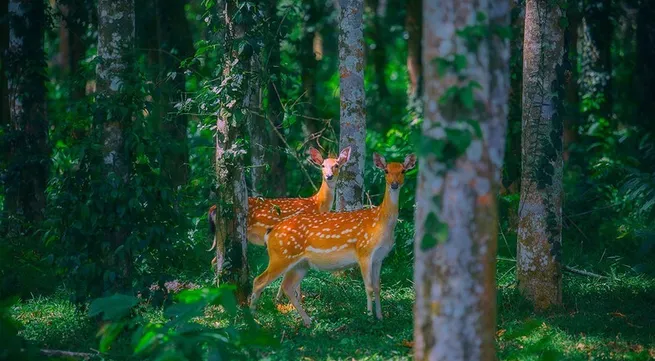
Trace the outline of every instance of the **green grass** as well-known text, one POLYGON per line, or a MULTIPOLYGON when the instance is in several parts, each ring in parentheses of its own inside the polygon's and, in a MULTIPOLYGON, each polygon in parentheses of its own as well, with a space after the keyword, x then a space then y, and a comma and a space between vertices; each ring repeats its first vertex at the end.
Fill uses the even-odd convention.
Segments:
MULTIPOLYGON (((655 358, 655 280, 635 273, 625 266, 622 272, 615 272, 616 278, 598 279, 565 273, 563 307, 537 316, 515 290, 514 265, 511 261, 498 261, 498 358, 505 360, 535 360, 552 358, 572 360, 647 360, 655 358), (526 330, 526 325, 532 325, 532 330, 526 330), (516 337, 518 331, 526 334, 516 337)), ((379 322, 366 314, 366 297, 358 269, 337 275, 311 271, 303 282, 304 306, 313 319, 313 328, 305 329, 296 311, 288 305, 275 305, 274 299, 280 280, 269 286, 263 294, 255 318, 261 326, 282 341, 279 348, 265 348, 257 351, 259 358, 267 360, 407 360, 411 359, 413 289, 412 284, 412 258, 408 247, 399 242, 385 262, 382 272, 383 321, 379 322)), ((14 308, 15 316, 25 327, 22 334, 42 347, 87 352, 98 347, 93 323, 66 300, 66 294, 61 292, 49 297, 38 297, 23 301, 14 308)), ((266 267, 266 254, 263 249, 250 247, 250 254, 253 277, 266 267)), ((142 311, 146 319, 163 321, 161 310, 150 307, 142 311)), ((125 355, 129 351, 129 339, 124 336, 111 352, 125 355)), ((222 322, 215 312, 208 311, 203 323, 222 322)))

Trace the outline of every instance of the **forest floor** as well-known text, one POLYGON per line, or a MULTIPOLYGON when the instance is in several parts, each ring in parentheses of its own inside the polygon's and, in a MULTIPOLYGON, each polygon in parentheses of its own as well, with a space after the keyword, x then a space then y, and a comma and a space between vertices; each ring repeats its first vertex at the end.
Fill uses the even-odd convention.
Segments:
MULTIPOLYGON (((521 298, 515 288, 514 265, 509 247, 500 246, 498 266, 498 351, 500 360, 655 360, 655 279, 638 274, 626 267, 599 270, 598 265, 582 264, 577 266, 613 276, 601 278, 565 273, 563 284, 563 306, 546 314, 535 315, 526 301, 521 298)), ((304 305, 313 320, 313 327, 307 330, 290 304, 275 305, 274 300, 280 281, 276 281, 263 293, 255 318, 263 327, 282 341, 280 347, 257 350, 260 360, 411 360, 413 291, 412 278, 412 261, 407 245, 397 244, 384 265, 382 272, 383 321, 377 321, 366 313, 366 297, 358 269, 335 275, 311 271, 303 283, 304 305)), ((43 348, 87 352, 97 349, 96 330, 89 319, 66 300, 66 292, 62 291, 53 295, 22 300, 14 309, 15 316, 24 326, 22 334, 43 348)), ((256 275, 266 267, 266 254, 262 248, 251 248, 251 270, 256 275)), ((116 359, 130 359, 129 339, 125 339, 111 350, 116 359)), ((148 309, 146 319, 161 319, 161 310, 148 309)), ((202 277, 195 277, 196 282, 208 282, 202 277)))

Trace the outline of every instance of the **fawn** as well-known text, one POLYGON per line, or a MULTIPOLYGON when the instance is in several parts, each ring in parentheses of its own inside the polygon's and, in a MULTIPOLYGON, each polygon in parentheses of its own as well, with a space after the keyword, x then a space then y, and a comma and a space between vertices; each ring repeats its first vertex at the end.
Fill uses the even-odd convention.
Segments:
POLYGON ((399 192, 404 183, 404 173, 415 167, 416 159, 414 154, 407 155, 403 163, 387 163, 381 155, 374 154, 374 165, 386 173, 386 188, 383 202, 380 206, 349 212, 334 212, 318 214, 301 214, 281 222, 266 235, 269 263, 267 269, 254 280, 250 306, 253 311, 260 295, 264 288, 285 273, 281 287, 301 316, 305 325, 309 328, 311 320, 302 307, 295 293, 310 266, 318 270, 335 271, 351 267, 358 263, 366 289, 368 313, 372 314, 373 293, 376 301, 376 318, 382 319, 380 300, 380 274, 382 262, 394 245, 394 230, 398 215, 399 192))
MULTIPOLYGON (((336 182, 339 174, 339 168, 350 159, 350 147, 344 148, 336 159, 331 157, 324 159, 317 149, 310 147, 310 161, 320 167, 323 175, 321 187, 316 194, 307 198, 286 198, 266 199, 258 197, 248 197, 247 239, 252 243, 261 246, 265 245, 264 237, 266 232, 283 220, 303 212, 317 212, 321 213, 330 211, 334 202, 336 182)), ((215 205, 209 209, 208 216, 212 233, 215 233, 216 209, 215 205)), ((216 241, 215 239, 210 251, 215 247, 216 241)))

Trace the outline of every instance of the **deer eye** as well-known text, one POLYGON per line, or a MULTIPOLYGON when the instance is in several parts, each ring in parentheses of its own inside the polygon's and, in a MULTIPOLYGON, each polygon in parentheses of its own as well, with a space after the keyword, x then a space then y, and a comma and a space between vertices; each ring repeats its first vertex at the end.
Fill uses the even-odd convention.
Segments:
POLYGON ((337 169, 339 168, 339 165, 335 165, 334 168, 337 169))
POLYGON ((388 175, 388 170, 387 169, 384 170, 386 175, 387 173, 388 175))
POLYGON ((403 174, 407 173, 406 172, 406 170, 404 169, 400 172, 403 174))

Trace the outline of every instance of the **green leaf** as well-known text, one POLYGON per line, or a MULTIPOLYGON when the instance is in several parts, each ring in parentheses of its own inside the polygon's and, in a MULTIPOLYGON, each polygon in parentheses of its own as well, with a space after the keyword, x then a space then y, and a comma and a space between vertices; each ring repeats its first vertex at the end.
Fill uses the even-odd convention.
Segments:
POLYGON ((454 146, 457 152, 457 156, 461 155, 466 151, 472 140, 472 134, 468 130, 464 129, 448 128, 446 130, 446 134, 450 143, 454 146))
POLYGON ((466 69, 467 65, 467 59, 465 55, 460 54, 456 54, 454 58, 454 64, 456 72, 460 72, 466 69))
POLYGON ((462 105, 467 109, 472 110, 474 107, 475 103, 474 99, 473 88, 470 86, 466 86, 468 87, 461 88, 459 92, 459 99, 462 105))
POLYGON ((476 21, 479 22, 484 22, 487 18, 486 14, 482 12, 477 12, 476 17, 476 21))
POLYGON ((431 212, 428 215, 425 222, 425 233, 422 240, 420 245, 422 250, 427 250, 447 241, 449 232, 447 224, 440 221, 436 214, 431 212))
POLYGON ((89 316, 93 317, 102 313, 104 313, 103 320, 118 320, 129 314, 131 308, 138 304, 138 300, 136 297, 119 294, 114 294, 114 295, 107 297, 95 299, 89 306, 89 316))
POLYGON ((101 335, 100 342, 100 352, 107 352, 113 342, 123 330, 126 324, 125 322, 118 322, 114 323, 109 323, 103 326, 97 335, 101 335))

